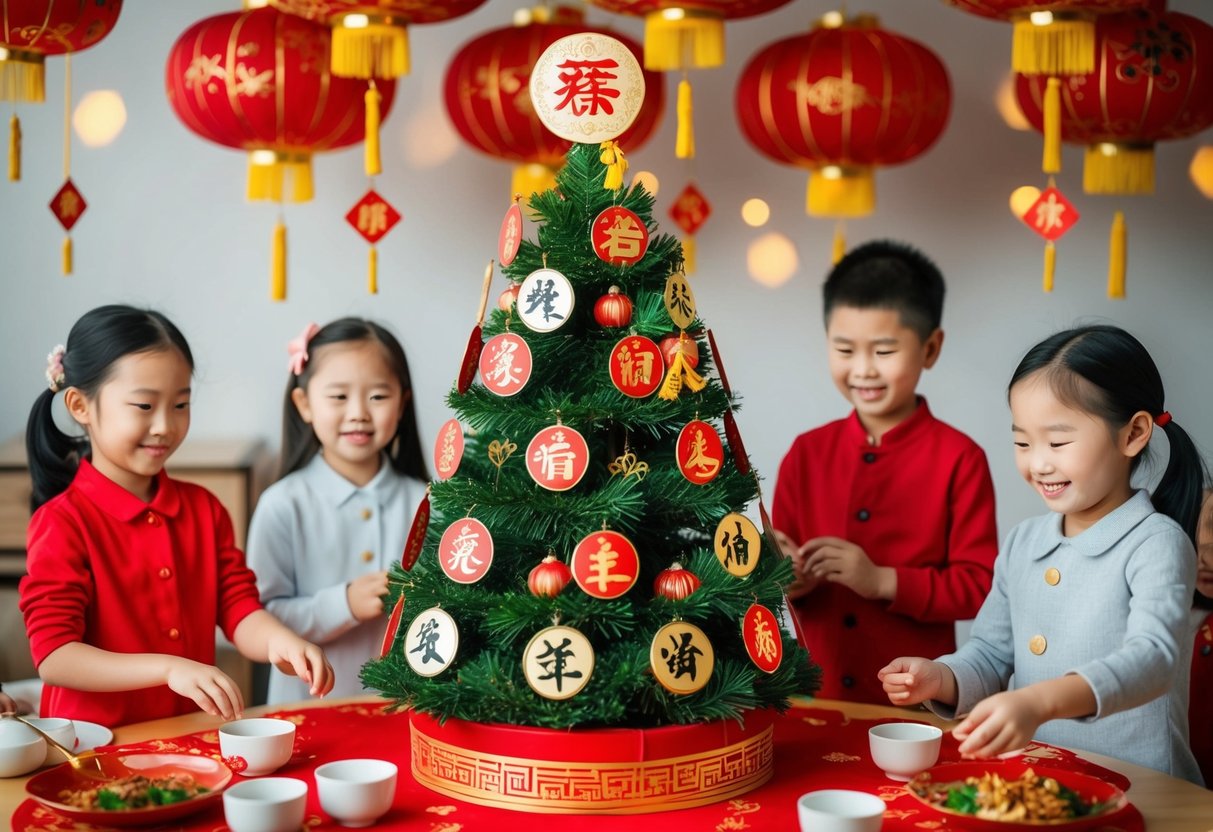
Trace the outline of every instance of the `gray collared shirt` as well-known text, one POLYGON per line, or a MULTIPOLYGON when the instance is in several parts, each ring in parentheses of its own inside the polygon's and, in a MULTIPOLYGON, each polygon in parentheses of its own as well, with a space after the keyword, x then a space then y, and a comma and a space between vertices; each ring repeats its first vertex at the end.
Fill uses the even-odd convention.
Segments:
POLYGON ((1188 746, 1187 720, 1192 638, 1188 619, 1196 574, 1196 557, 1191 541, 1176 522, 1154 510, 1147 492, 1141 491, 1079 535, 1064 537, 1061 514, 1053 513, 1022 522, 1011 531, 995 563, 993 586, 975 621, 970 640, 953 653, 938 659, 953 670, 959 690, 956 709, 930 703, 940 715, 967 714, 981 699, 1008 688, 1014 689, 1073 673, 1084 677, 1094 692, 1098 707, 1093 717, 1049 721, 1035 735, 1039 741, 1106 754, 1201 784, 1199 769, 1188 746))
MULTIPOLYGON (((385 459, 378 474, 366 485, 360 488, 336 473, 318 453, 306 466, 275 483, 261 495, 253 516, 248 537, 248 563, 255 573, 260 596, 267 609, 303 638, 323 646, 336 675, 332 696, 346 696, 364 693, 358 674, 364 662, 378 657, 387 618, 358 623, 347 606, 346 584, 363 574, 384 570, 400 559, 413 515, 425 492, 425 484, 396 472, 385 459)), ((310 697, 306 683, 272 669, 267 700, 272 704, 302 700, 310 697)))

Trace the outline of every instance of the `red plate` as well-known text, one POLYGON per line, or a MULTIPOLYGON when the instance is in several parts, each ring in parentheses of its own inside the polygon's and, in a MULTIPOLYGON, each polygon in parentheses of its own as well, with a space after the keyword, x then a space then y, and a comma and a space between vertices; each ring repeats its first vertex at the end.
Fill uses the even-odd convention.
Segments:
POLYGON ((36 801, 58 813, 75 821, 102 826, 131 826, 157 823, 192 814, 208 807, 218 800, 233 777, 233 771, 221 761, 201 755, 174 753, 118 753, 97 755, 102 770, 100 774, 90 764, 78 772, 67 762, 33 776, 26 784, 26 792, 36 801), (152 778, 182 773, 192 775, 199 785, 210 790, 194 798, 177 803, 127 810, 82 809, 60 802, 60 791, 95 788, 106 781, 137 774, 152 778))
POLYGON ((1069 831, 1110 824, 1112 816, 1130 806, 1126 797, 1120 788, 1090 775, 1042 766, 1020 760, 1011 759, 967 762, 938 765, 918 775, 905 786, 911 795, 930 810, 946 817, 959 828, 975 830, 995 830, 1002 832, 1014 830, 1061 829, 1069 831), (979 777, 988 772, 998 774, 1005 779, 1015 780, 1030 767, 1039 777, 1052 777, 1060 784, 1078 793, 1085 802, 1105 803, 1105 808, 1097 813, 1074 819, 1043 821, 1003 821, 982 819, 941 806, 916 792, 914 787, 924 785, 924 781, 938 785, 962 784, 967 777, 979 777))

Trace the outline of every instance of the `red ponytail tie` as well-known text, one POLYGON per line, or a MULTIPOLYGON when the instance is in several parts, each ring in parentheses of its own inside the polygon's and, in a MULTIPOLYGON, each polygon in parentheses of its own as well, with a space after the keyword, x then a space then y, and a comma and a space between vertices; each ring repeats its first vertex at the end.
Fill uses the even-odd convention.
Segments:
POLYGON ((1172 416, 1168 411, 1164 411, 1154 418, 1154 423, 1160 428, 1165 426, 1172 421, 1172 416))

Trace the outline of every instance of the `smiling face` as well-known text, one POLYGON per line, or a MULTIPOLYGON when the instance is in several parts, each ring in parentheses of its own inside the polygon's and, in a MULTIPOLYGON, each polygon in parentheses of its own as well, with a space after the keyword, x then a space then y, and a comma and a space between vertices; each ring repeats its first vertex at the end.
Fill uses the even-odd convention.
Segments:
POLYGON ((339 474, 359 486, 367 484, 379 470, 381 451, 395 438, 407 399, 381 345, 373 340, 331 343, 315 350, 312 359, 315 368, 305 388, 296 388, 291 396, 303 420, 311 426, 321 446, 324 459, 339 474))
POLYGON ((1013 439, 1018 470, 1051 510, 1065 515, 1063 533, 1068 536, 1079 534, 1132 497, 1130 481, 1133 460, 1148 444, 1152 423, 1148 414, 1140 413, 1123 426, 1114 430, 1102 419, 1067 404, 1059 399, 1041 372, 1021 379, 1010 391, 1013 439))
POLYGON ((108 378, 91 399, 76 388, 69 388, 65 395, 65 403, 71 416, 87 430, 91 448, 91 462, 100 473, 145 501, 151 498, 154 479, 186 436, 190 422, 190 388, 192 369, 177 349, 163 349, 126 355, 113 364, 108 378))
POLYGON ((878 308, 861 308, 843 305, 833 308, 827 326, 830 374, 837 388, 853 406, 868 433, 877 439, 910 416, 917 406, 916 387, 923 371, 934 365, 941 349, 943 332, 937 328, 924 342, 915 331, 905 326, 897 310, 878 308))

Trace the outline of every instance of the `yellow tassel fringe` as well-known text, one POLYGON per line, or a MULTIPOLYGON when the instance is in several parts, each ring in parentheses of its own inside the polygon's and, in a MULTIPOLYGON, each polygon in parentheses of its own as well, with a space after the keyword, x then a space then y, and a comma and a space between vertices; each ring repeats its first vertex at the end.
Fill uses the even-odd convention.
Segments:
POLYGON ((650 70, 659 71, 679 70, 691 68, 712 68, 722 66, 725 60, 725 42, 723 18, 719 13, 707 10, 684 8, 668 8, 649 13, 645 19, 645 67, 650 70))
POLYGON ((1132 195, 1147 195, 1154 193, 1155 175, 1154 146, 1134 146, 1106 143, 1089 146, 1086 150, 1084 160, 1083 190, 1089 194, 1132 195))
POLYGON ((1053 22, 1039 27, 1027 19, 1016 21, 1014 25, 1012 65, 1015 72, 1030 75, 1063 75, 1086 74, 1094 72, 1096 59, 1095 28, 1093 21, 1079 19, 1061 20, 1054 18, 1053 22))
POLYGON ((1044 145, 1042 163, 1042 171, 1047 174, 1055 174, 1061 172, 1061 111, 1060 78, 1050 77, 1047 82, 1043 108, 1044 145))
POLYGON ((372 246, 369 250, 368 257, 368 293, 372 295, 378 294, 378 281, 377 252, 376 248, 372 246))
POLYGON ((331 66, 333 74, 344 77, 394 79, 408 74, 410 70, 410 61, 407 29, 404 24, 372 23, 362 28, 347 28, 339 23, 333 30, 331 66))
POLYGON ((1126 295, 1127 249, 1127 229, 1123 212, 1116 210, 1111 229, 1109 249, 1108 284, 1107 290, 1109 299, 1124 299, 1126 295))
POLYGON ((1053 291, 1056 266, 1056 248, 1053 241, 1048 241, 1045 246, 1042 288, 1044 292, 1049 293, 1053 291))
POLYGON ((314 194, 310 154, 287 155, 281 154, 275 155, 272 162, 262 163, 258 156, 265 151, 251 151, 249 157, 247 184, 247 199, 251 201, 287 201, 297 203, 310 201, 314 194))
POLYGON ((830 166, 812 171, 808 182, 806 206, 808 215, 818 217, 860 217, 869 215, 875 210, 875 189, 873 171, 869 168, 843 168, 830 166))
POLYGON ((696 246, 694 236, 687 236, 682 241, 683 265, 683 270, 684 274, 689 275, 694 273, 696 269, 696 246))
POLYGON ((287 232, 285 224, 280 219, 273 229, 272 243, 271 278, 270 296, 272 301, 282 301, 286 299, 287 279, 287 232))
POLYGON ((690 159, 695 157, 695 141, 693 121, 693 110, 692 89, 689 80, 684 77, 679 83, 676 109, 677 117, 676 148, 676 157, 680 159, 690 159))
POLYGON ((379 135, 380 131, 381 115, 380 108, 381 96, 372 80, 364 96, 365 110, 364 166, 367 176, 375 176, 382 173, 379 135))
POLYGON ((608 141, 600 143, 600 161, 608 168, 603 187, 608 190, 617 190, 623 186, 624 177, 628 169, 628 163, 622 150, 615 141, 608 141))
POLYGON ((7 58, 0 61, 0 101, 40 103, 45 102, 45 56, 39 53, 19 51, 9 49, 7 58))
POLYGON ((15 182, 21 180, 22 154, 22 132, 18 116, 14 113, 10 120, 9 150, 8 163, 8 179, 15 182))
POLYGON ((61 257, 62 275, 67 276, 73 274, 73 267, 74 263, 72 238, 69 236, 65 238, 62 246, 61 257))
POLYGON ((835 227, 832 245, 832 263, 836 265, 845 256, 847 248, 845 233, 845 229, 842 222, 838 222, 835 227))
POLYGON ((682 349, 674 350, 674 356, 671 361, 669 369, 658 393, 659 398, 670 401, 676 400, 684 386, 692 392, 698 392, 704 388, 707 382, 688 364, 682 349))

